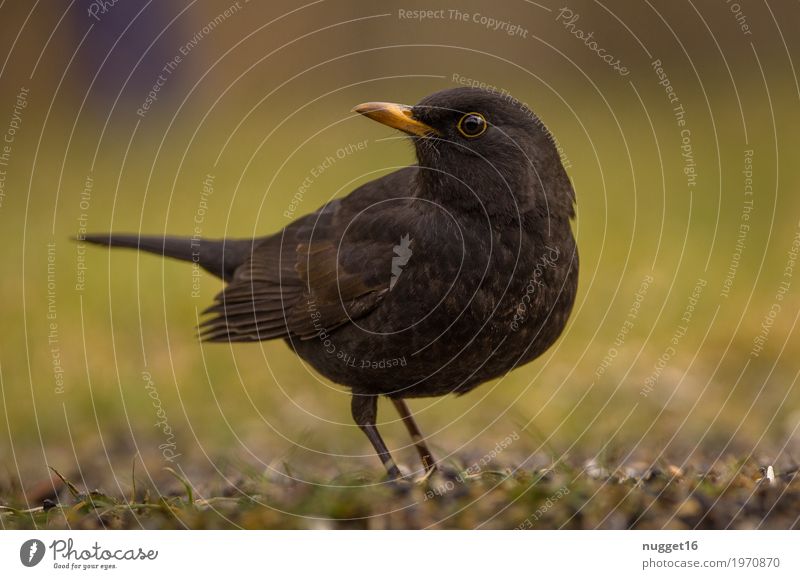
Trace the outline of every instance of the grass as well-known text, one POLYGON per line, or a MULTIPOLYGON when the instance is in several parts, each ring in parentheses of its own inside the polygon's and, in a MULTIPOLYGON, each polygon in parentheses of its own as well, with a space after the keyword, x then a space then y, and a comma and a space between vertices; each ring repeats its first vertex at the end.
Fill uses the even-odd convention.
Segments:
MULTIPOLYGON (((60 356, 64 367, 64 392, 55 390, 48 313, 45 241, 52 237, 48 220, 30 221, 25 287, 13 276, 0 280, 6 295, 25 295, 25 307, 1 309, 0 368, 4 426, 10 444, 0 446, 0 523, 3 528, 476 528, 712 528, 797 527, 798 488, 795 476, 800 392, 795 388, 797 349, 793 319, 800 303, 796 293, 788 295, 761 357, 749 358, 752 341, 772 301, 786 256, 758 242, 756 224, 730 298, 718 297, 732 245, 720 244, 708 273, 701 268, 706 256, 696 250, 678 258, 679 245, 664 246, 654 267, 647 236, 640 235, 628 262, 629 242, 591 225, 592 216, 604 212, 602 201, 579 188, 579 241, 584 265, 579 302, 564 338, 541 359, 463 397, 413 401, 416 416, 448 465, 458 473, 511 432, 537 430, 480 472, 449 490, 439 478, 397 489, 383 484, 376 466, 366 441, 350 421, 342 388, 319 378, 278 343, 229 347, 198 345, 193 334, 197 310, 205 307, 220 285, 205 275, 200 298, 192 298, 191 268, 153 258, 91 250, 85 291, 73 292, 75 276, 74 220, 63 216, 53 237, 57 245, 56 298, 60 356), (652 391, 642 397, 642 388, 675 333, 699 275, 709 280, 687 332, 652 391), (654 278, 634 326, 621 346, 615 342, 647 274, 654 278), (164 461, 159 447, 174 442, 179 463, 164 461), (749 275, 763 254, 772 256, 758 280, 749 275), (772 484, 763 482, 762 469, 773 464, 777 475, 772 484), (169 421, 169 434, 154 426, 162 411, 169 421), (47 466, 55 467, 73 486, 50 473, 47 466)), ((143 186, 134 175, 119 198, 117 229, 137 229, 143 186)), ((394 454, 408 455, 407 437, 395 419, 380 426, 394 454)), ((144 230, 186 232, 185 224, 158 224, 164 203, 157 197, 144 230)), ((712 219, 699 212, 688 245, 706 247, 712 219)), ((797 224, 787 219, 772 226, 773 245, 787 248, 797 224)), ((106 228, 110 199, 98 195, 92 206, 93 229, 106 228)), ((240 230, 275 231, 281 224, 279 215, 256 225, 239 209, 240 230)), ((653 204, 633 216, 655 231, 661 216, 653 204)), ((224 209, 206 221, 210 236, 224 231, 224 209)), ((226 176, 220 172, 217 208, 228 207, 226 176)), ((721 223, 722 235, 735 240, 738 215, 721 223)), ((13 225, 0 231, 0 242, 13 246, 19 232, 13 225)), ((190 186, 174 202, 195 207, 194 192, 190 186)), ((115 175, 95 175, 98 191, 115 183, 115 175)), ((49 215, 46 198, 34 199, 35 211, 49 215)), ((406 159, 408 151, 399 144, 388 158, 406 159)), ((572 171, 577 182, 595 181, 594 175, 572 171)), ((624 221, 626 214, 617 206, 609 220, 624 221)), ((353 171, 381 165, 375 157, 353 171)))
POLYGON ((0 509, 2 528, 27 529, 130 529, 233 528, 344 529, 473 528, 498 529, 695 529, 800 528, 800 477, 796 468, 766 474, 769 467, 746 461, 727 460, 710 470, 683 469, 670 464, 642 465, 611 471, 593 461, 579 467, 563 462, 547 469, 449 470, 449 476, 438 473, 424 480, 385 483, 376 473, 344 476, 324 483, 301 483, 287 476, 279 478, 262 476, 238 480, 226 488, 205 494, 175 470, 169 469, 176 482, 163 494, 130 481, 130 496, 112 496, 101 491, 83 489, 54 470, 56 496, 29 510, 4 504, 0 509))
MULTIPOLYGON (((532 528, 796 527, 797 493, 794 477, 798 439, 797 339, 793 338, 800 301, 796 290, 787 295, 760 357, 748 355, 775 294, 797 223, 787 217, 772 224, 770 210, 757 214, 731 295, 719 297, 738 227, 740 195, 726 196, 717 235, 713 199, 699 199, 690 219, 680 214, 681 207, 645 203, 632 215, 624 193, 604 199, 581 185, 599 182, 591 167, 577 166, 571 172, 579 192, 578 234, 583 264, 579 301, 564 337, 541 359, 463 397, 414 401, 415 415, 447 464, 458 472, 516 429, 541 433, 515 445, 484 470, 447 492, 425 495, 448 483, 436 479, 399 490, 382 484, 376 467, 365 438, 350 422, 343 389, 320 378, 277 343, 228 347, 197 344, 193 333, 197 312, 209 303, 220 283, 204 275, 199 298, 192 297, 192 268, 146 256, 90 249, 85 290, 75 292, 75 218, 83 175, 76 169, 53 233, 49 219, 12 222, 0 231, 0 245, 14 247, 27 234, 25 276, 5 276, 0 283, 20 307, 0 309, 1 431, 8 433, 9 444, 0 444, 0 521, 3 528, 217 528, 362 528, 532 528), (643 396, 643 385, 670 344, 698 277, 709 280, 689 326, 652 390, 643 396), (50 333, 46 242, 56 242, 55 300, 64 389, 55 388, 50 333), (633 328, 617 341, 646 275, 653 278, 633 328), (160 446, 174 443, 179 462, 164 461, 160 446), (666 242, 655 251, 653 240, 664 218, 666 242), (773 484, 758 482, 769 464, 778 474, 773 484), (710 269, 703 270, 712 237, 717 240, 710 269), (170 432, 153 425, 165 414, 170 432), (73 487, 50 473, 48 466, 56 468, 73 487)), ((189 232, 204 166, 199 161, 182 175, 188 183, 175 193, 174 205, 192 209, 170 214, 164 197, 147 197, 146 172, 125 173, 120 194, 111 199, 118 178, 113 170, 96 171, 90 228, 105 230, 116 202, 114 229, 137 230, 144 210, 143 231, 189 232)), ((283 222, 279 211, 252 218, 253 196, 232 197, 239 166, 219 169, 214 204, 204 226, 211 237, 226 231, 227 208, 233 207, 234 234, 277 230, 283 222)), ((303 209, 311 209, 352 178, 391 162, 411 161, 405 143, 376 144, 357 162, 332 169, 303 209)), ((407 437, 396 419, 380 426, 394 454, 408 455, 407 437)), ((739 150, 725 150, 727 190, 739 192, 739 150)), ((332 138, 304 155, 305 168, 342 143, 332 138)), ((660 173, 643 165, 638 186, 660 190, 660 173)), ((630 191, 614 164, 606 176, 610 190, 630 191)), ((51 198, 33 198, 30 215, 52 215, 51 198)), ((297 185, 286 177, 281 199, 269 199, 269 207, 283 207, 297 185)), ((255 191, 274 168, 267 165, 242 188, 255 191)), ((778 216, 795 214, 793 197, 781 196, 778 216)), ((149 191, 171 187, 171 176, 156 175, 149 191)), ((3 209, 21 216, 24 206, 12 198, 3 209)), ((800 179, 792 173, 781 175, 790 190, 800 179)))
MULTIPOLYGON (((0 286, 0 528, 476 528, 797 528, 800 433, 799 342, 795 334, 800 301, 797 271, 759 356, 750 353, 775 302, 797 226, 800 178, 797 98, 781 45, 774 58, 760 51, 770 84, 766 95, 749 43, 735 71, 740 92, 734 97, 722 62, 668 65, 690 116, 701 188, 688 192, 675 117, 647 62, 636 68, 636 93, 614 76, 600 95, 569 68, 550 74, 555 90, 475 55, 469 74, 511 90, 541 113, 568 154, 578 198, 577 234, 582 264, 578 301, 565 335, 542 358, 463 397, 413 401, 415 415, 438 455, 454 473, 470 472, 457 483, 436 477, 418 484, 386 485, 365 437, 351 424, 344 389, 319 377, 279 343, 237 346, 197 344, 194 334, 197 312, 208 305, 221 284, 204 275, 196 298, 191 266, 128 253, 89 248, 83 256, 71 240, 84 220, 89 229, 191 235, 200 206, 203 178, 216 175, 201 233, 210 237, 275 232, 287 223, 284 213, 310 170, 347 144, 369 141, 365 149, 338 162, 315 179, 297 212, 298 216, 384 172, 413 162, 410 146, 369 122, 345 117, 354 103, 386 98, 410 102, 445 85, 465 66, 461 52, 440 51, 423 70, 443 79, 404 78, 351 86, 296 113, 300 95, 322 95, 330 88, 323 77, 292 84, 241 123, 244 113, 284 76, 267 66, 251 84, 235 83, 238 67, 217 67, 213 74, 224 98, 206 120, 202 105, 174 117, 166 93, 158 114, 138 122, 139 86, 133 87, 119 117, 103 123, 109 103, 100 100, 90 114, 73 117, 86 86, 71 87, 75 107, 48 108, 50 87, 36 88, 16 143, 0 217, 0 244, 8 253, 0 286), (743 149, 755 149, 756 199, 731 291, 723 296, 743 222, 743 149), (468 466, 515 430, 521 440, 476 471, 468 466), (698 278, 708 281, 687 326, 683 319, 698 278), (652 279, 631 326, 627 324, 646 277, 652 279), (173 444, 179 461, 165 460, 161 446, 173 444), (79 257, 85 257, 85 283, 77 290, 79 257), (48 244, 54 245, 54 272, 48 272, 48 244), (743 135, 739 101, 747 115, 747 136, 743 135), (87 175, 94 182, 86 208, 87 175), (695 85, 695 64, 706 82, 695 85), (643 396, 644 385, 655 376, 659 379, 643 396), (164 415, 170 431, 154 424, 164 415)), ((381 411, 381 431, 397 460, 411 462, 412 450, 398 420, 381 411)), ((329 68, 329 75, 363 79, 360 60, 354 71, 329 68)), ((674 38, 665 32, 666 44, 653 57, 675 54, 674 38)), ((57 83, 61 75, 43 68, 36 81, 57 83)), ((376 59, 366 70, 405 72, 376 59)), ((332 52, 327 39, 319 45, 321 61, 332 52)), ((544 60, 520 43, 525 59, 544 60)), ((34 65, 39 50, 23 51, 34 65)))

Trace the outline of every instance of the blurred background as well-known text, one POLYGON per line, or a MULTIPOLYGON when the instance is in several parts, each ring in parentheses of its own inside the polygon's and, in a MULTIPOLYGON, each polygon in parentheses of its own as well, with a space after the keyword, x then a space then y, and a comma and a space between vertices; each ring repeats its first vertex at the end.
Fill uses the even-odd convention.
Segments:
MULTIPOLYGON (((440 457, 470 463, 514 433, 520 436, 495 461, 532 468, 562 458, 623 466, 637 462, 710 465, 730 457, 796 465, 800 440, 800 344, 796 331, 800 301, 800 196, 800 91, 794 62, 800 54, 797 2, 642 2, 461 2, 457 13, 438 0, 394 2, 318 1, 309 3, 226 1, 78 0, 68 3, 0 3, 0 238, 4 267, 0 280, 0 493, 50 481, 49 464, 90 488, 128 493, 133 461, 142 478, 158 485, 166 465, 213 489, 250 472, 305 481, 327 481, 338 474, 379 468, 367 441, 351 422, 346 391, 309 370, 282 342, 229 346, 198 344, 193 326, 222 283, 186 264, 88 246, 70 239, 88 231, 247 237, 277 231, 289 221, 369 180, 414 162, 413 148, 384 127, 350 113, 353 105, 373 100, 413 103, 435 90, 477 82, 506 91, 528 104, 555 134, 578 197, 577 235, 582 267, 577 305, 563 338, 542 358, 465 396, 411 401, 419 422, 440 457)), ((417 464, 413 449, 391 406, 380 406, 381 431, 401 464, 417 464)))

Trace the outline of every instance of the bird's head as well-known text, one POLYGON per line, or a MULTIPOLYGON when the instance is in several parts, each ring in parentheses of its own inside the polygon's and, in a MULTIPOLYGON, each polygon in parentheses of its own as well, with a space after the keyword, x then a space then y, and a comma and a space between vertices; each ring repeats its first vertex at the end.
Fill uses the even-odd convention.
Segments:
POLYGON ((460 87, 440 91, 426 97, 413 106, 382 102, 370 102, 359 105, 352 110, 412 136, 420 169, 421 191, 441 202, 461 201, 461 206, 472 206, 491 213, 516 214, 538 208, 552 215, 553 210, 568 218, 573 216, 574 194, 551 135, 541 121, 522 103, 509 95, 475 88, 460 87))

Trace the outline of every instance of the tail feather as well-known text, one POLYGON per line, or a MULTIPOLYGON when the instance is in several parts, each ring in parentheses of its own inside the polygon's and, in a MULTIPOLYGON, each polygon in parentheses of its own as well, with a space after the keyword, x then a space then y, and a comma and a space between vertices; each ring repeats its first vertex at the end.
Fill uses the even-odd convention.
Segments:
POLYGON ((210 273, 227 281, 231 280, 236 269, 247 260, 260 240, 246 239, 224 239, 218 240, 181 237, 140 236, 135 234, 89 234, 80 240, 95 244, 113 247, 131 248, 181 260, 195 263, 210 273))

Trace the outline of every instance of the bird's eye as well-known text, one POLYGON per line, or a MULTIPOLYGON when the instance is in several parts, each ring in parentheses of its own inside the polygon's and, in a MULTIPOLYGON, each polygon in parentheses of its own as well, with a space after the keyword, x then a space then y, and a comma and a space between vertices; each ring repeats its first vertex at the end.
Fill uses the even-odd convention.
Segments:
POLYGON ((487 130, 487 122, 481 113, 473 112, 464 115, 459 121, 457 127, 460 133, 466 137, 473 138, 480 136, 487 130))

